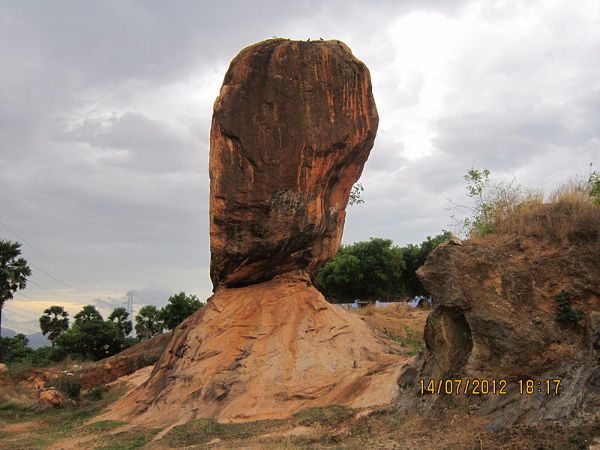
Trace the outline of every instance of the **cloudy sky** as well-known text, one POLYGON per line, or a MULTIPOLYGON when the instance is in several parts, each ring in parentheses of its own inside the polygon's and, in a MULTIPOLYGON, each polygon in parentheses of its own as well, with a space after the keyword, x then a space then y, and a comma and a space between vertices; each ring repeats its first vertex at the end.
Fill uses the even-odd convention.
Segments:
POLYGON ((38 331, 37 319, 45 307, 59 303, 74 313, 84 304, 95 303, 105 312, 120 304, 126 290, 137 290, 141 303, 163 305, 171 292, 183 290, 205 297, 210 296, 208 234, 208 138, 212 108, 229 61, 245 46, 273 36, 297 39, 341 39, 369 66, 381 122, 376 142, 362 177, 365 204, 349 207, 344 238, 346 243, 381 235, 401 244, 420 241, 451 226, 448 200, 465 201, 464 173, 472 166, 489 168, 496 180, 517 178, 522 184, 550 188, 560 181, 588 174, 590 161, 600 167, 600 4, 596 1, 362 1, 352 0, 328 1, 59 1, 0 0, 0 238, 19 240, 34 272, 28 287, 5 305, 3 326, 25 332, 38 331))

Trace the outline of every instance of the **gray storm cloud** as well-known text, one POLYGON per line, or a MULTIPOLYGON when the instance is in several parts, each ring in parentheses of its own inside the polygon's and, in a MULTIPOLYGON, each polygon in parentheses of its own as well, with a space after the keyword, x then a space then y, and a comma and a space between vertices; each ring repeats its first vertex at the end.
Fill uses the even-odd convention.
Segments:
POLYGON ((206 298, 211 292, 208 274, 208 136, 212 106, 229 61, 245 45, 275 36, 299 39, 340 38, 370 67, 381 123, 375 146, 363 174, 365 204, 349 208, 344 243, 382 235, 400 244, 417 242, 450 226, 447 198, 462 200, 465 193, 462 176, 471 166, 489 168, 499 179, 516 177, 525 184, 548 186, 586 171, 590 162, 600 165, 600 59, 600 11, 597 2, 563 2, 375 2, 194 2, 190 1, 4 2, 0 12, 0 237, 25 240, 24 255, 36 265, 30 287, 5 306, 7 328, 29 327, 45 305, 60 302, 74 306, 93 302, 107 308, 131 288, 146 293, 144 303, 162 305, 169 293, 184 290, 206 298))

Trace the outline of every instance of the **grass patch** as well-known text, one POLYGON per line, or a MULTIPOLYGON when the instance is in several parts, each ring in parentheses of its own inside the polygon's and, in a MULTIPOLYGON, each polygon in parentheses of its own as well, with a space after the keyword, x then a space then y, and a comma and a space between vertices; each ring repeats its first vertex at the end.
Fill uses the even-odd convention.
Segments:
POLYGON ((136 428, 131 430, 115 433, 110 435, 111 444, 103 446, 101 442, 96 442, 95 448, 99 450, 133 450, 141 448, 151 440, 161 429, 150 429, 136 428))
POLYGON ((120 427, 126 425, 126 422, 107 420, 95 422, 89 425, 86 429, 89 431, 104 431, 109 430, 120 427))
POLYGON ((309 425, 317 423, 324 425, 334 425, 347 420, 353 416, 354 413, 351 407, 336 405, 323 407, 315 407, 304 409, 298 412, 293 416, 297 425, 309 425))
POLYGON ((39 449, 46 449, 48 446, 54 442, 48 437, 32 436, 25 434, 21 434, 11 439, 8 438, 8 434, 0 434, 0 449, 11 449, 9 450, 24 449, 30 450, 39 449))
MULTIPOLYGON (((267 420, 239 423, 222 424, 212 419, 200 419, 174 428, 159 441, 162 445, 173 447, 180 447, 205 444, 217 438, 223 441, 236 442, 246 445, 239 441, 246 441, 261 435, 274 432, 301 425, 306 426, 318 424, 322 426, 335 426, 353 417, 353 410, 345 406, 331 406, 327 407, 317 407, 304 409, 295 414, 291 420, 267 420)), ((286 437, 275 439, 279 446, 285 443, 305 444, 310 442, 303 438, 286 437)), ((331 442, 328 434, 317 439, 331 442)))
POLYGON ((389 339, 395 342, 400 344, 403 349, 402 353, 408 356, 412 356, 416 355, 424 349, 424 342, 422 336, 415 331, 409 328, 410 327, 405 327, 405 330, 403 334, 398 334, 391 330, 385 329, 384 328, 383 332, 389 339))
POLYGON ((163 437, 160 442, 166 445, 177 447, 198 444, 204 444, 216 438, 224 440, 236 440, 245 439, 279 429, 284 421, 276 420, 268 420, 239 423, 231 423, 227 424, 219 423, 213 419, 200 419, 183 425, 177 426, 163 437))
POLYGON ((8 423, 16 423, 28 421, 34 418, 37 414, 32 409, 27 406, 7 401, 0 404, 0 419, 8 423))
MULTIPOLYGON (((110 389, 104 399, 96 402, 83 401, 79 403, 66 403, 64 407, 58 408, 52 408, 41 411, 37 408, 37 402, 32 402, 5 401, 0 404, 0 420, 4 423, 15 423, 32 422, 32 424, 21 430, 2 433, 0 440, 3 443, 11 443, 7 446, 0 445, 0 449, 6 448, 15 449, 19 448, 28 449, 46 448, 52 444, 67 438, 83 436, 91 432, 106 431, 117 427, 117 423, 104 421, 83 428, 88 421, 97 415, 110 403, 121 397, 127 388, 123 385, 117 385, 110 389)), ((128 445, 143 441, 142 437, 137 436, 126 441, 128 445)), ((143 443, 136 447, 132 446, 122 448, 139 448, 143 443)))

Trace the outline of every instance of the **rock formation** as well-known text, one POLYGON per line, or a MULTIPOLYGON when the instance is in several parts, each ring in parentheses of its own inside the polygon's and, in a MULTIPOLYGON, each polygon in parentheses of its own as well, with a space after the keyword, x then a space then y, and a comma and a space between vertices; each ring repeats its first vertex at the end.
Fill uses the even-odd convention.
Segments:
POLYGON ((298 42, 275 38, 244 49, 232 62, 215 105, 211 133, 210 167, 211 277, 216 291, 206 306, 178 326, 148 381, 115 405, 107 417, 151 425, 175 424, 206 417, 227 421, 287 417, 302 408, 335 404, 365 407, 391 403, 398 390, 397 380, 404 358, 389 352, 384 341, 377 337, 355 315, 328 303, 311 284, 310 272, 336 254, 340 242, 350 190, 359 177, 374 141, 378 121, 367 68, 340 41, 298 42))
POLYGON ((62 406, 64 402, 63 398, 61 394, 57 389, 53 388, 45 389, 38 392, 38 403, 41 405, 48 405, 53 407, 57 407, 62 406))
POLYGON ((348 47, 339 41, 303 42, 273 39, 245 48, 231 63, 215 105, 211 131, 210 171, 211 187, 210 214, 211 255, 211 277, 214 285, 239 286, 269 279, 276 275, 299 269, 310 271, 335 255, 340 242, 350 190, 360 175, 373 144, 378 124, 378 117, 371 90, 370 75, 365 65, 355 58, 348 47))
MULTIPOLYGON (((465 241, 462 246, 443 244, 431 253, 426 263, 418 272, 423 283, 432 294, 438 306, 428 319, 425 334, 427 350, 419 378, 438 380, 448 378, 469 379, 508 380, 507 395, 468 396, 479 413, 491 417, 493 427, 534 422, 544 419, 569 419, 597 414, 600 397, 600 254, 597 241, 572 243, 546 242, 526 237, 492 236, 474 241, 465 241), (570 294, 573 309, 581 310, 581 318, 576 324, 557 321, 557 295, 564 291, 570 294), (519 395, 518 384, 520 380, 535 379, 533 395, 519 395), (545 379, 561 379, 560 395, 546 394, 545 379)), ((427 400, 434 405, 441 397, 434 395, 427 400)), ((465 395, 453 397, 455 401, 465 401, 465 395)))

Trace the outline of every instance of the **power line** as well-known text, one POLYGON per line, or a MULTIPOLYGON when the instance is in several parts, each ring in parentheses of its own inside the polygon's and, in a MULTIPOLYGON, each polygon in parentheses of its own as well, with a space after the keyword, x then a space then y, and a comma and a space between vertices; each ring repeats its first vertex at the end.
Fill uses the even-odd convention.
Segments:
POLYGON ((45 290, 49 290, 51 289, 42 286, 30 279, 28 281, 27 279, 27 284, 31 284, 35 286, 39 289, 45 290))
MULTIPOLYGON (((45 300, 41 298, 37 297, 29 296, 32 298, 19 298, 18 300, 29 303, 35 303, 45 308, 47 308, 47 305, 40 302, 50 301, 49 300, 45 300)), ((15 304, 13 303, 12 303, 13 305, 15 304)))
POLYGON ((7 225, 0 221, 0 225, 2 226, 16 237, 40 256, 52 264, 84 285, 96 291, 96 288, 87 283, 73 273, 64 268, 60 265, 43 254, 26 241, 9 227, 7 225))
POLYGON ((29 263, 32 267, 41 272, 47 276, 63 284, 68 287, 74 289, 78 289, 69 283, 49 273, 38 266, 32 263, 29 263))
MULTIPOLYGON (((10 309, 6 308, 3 312, 13 315, 13 314, 19 316, 24 319, 29 320, 33 320, 32 317, 28 317, 18 312, 16 312, 10 309)), ((26 311, 26 310, 21 309, 21 310, 26 311)), ((38 314, 36 313, 31 313, 34 314, 38 314)))

